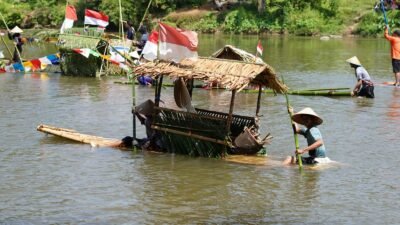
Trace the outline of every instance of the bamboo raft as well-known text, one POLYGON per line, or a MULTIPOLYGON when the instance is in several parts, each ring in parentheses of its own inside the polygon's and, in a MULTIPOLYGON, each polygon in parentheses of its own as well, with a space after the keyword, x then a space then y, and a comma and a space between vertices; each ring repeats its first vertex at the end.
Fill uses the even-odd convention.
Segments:
POLYGON ((64 128, 56 127, 42 124, 37 127, 38 131, 60 137, 70 140, 83 143, 89 144, 94 147, 102 147, 111 146, 115 143, 120 141, 119 139, 115 139, 107 138, 91 135, 86 134, 82 134, 74 130, 64 128))
MULTIPOLYGON (((288 89, 287 94, 292 95, 315 96, 333 96, 331 97, 339 96, 337 97, 344 96, 351 96, 352 89, 348 88, 324 88, 322 89, 317 89, 295 90, 289 90, 288 89)), ((205 89, 203 85, 194 85, 194 88, 202 88, 206 90, 226 90, 225 88, 219 87, 206 88, 205 89)), ((132 85, 132 81, 114 81, 115 85, 116 84, 132 85)), ((245 89, 241 92, 246 93, 258 93, 259 90, 253 89, 245 89)), ((272 94, 276 94, 273 90, 267 89, 266 90, 262 90, 262 93, 272 94)), ((166 87, 172 87, 175 85, 171 83, 164 83, 163 86, 166 87)), ((135 82, 136 85, 139 85, 139 82, 135 82)))

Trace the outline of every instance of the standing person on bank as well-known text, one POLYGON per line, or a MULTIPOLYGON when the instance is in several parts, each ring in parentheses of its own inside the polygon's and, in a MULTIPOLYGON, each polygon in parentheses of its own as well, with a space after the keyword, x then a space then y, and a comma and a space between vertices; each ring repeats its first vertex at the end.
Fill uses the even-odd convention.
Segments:
POLYGON ((396 30, 393 32, 393 36, 389 35, 388 26, 385 26, 385 30, 384 37, 390 42, 391 46, 391 50, 392 64, 395 81, 394 86, 400 86, 400 30, 396 30))
POLYGON ((20 57, 22 53, 22 45, 24 44, 21 35, 23 32, 18 26, 15 26, 9 33, 9 39, 13 41, 15 46, 14 52, 13 55, 13 61, 16 62, 22 62, 21 58, 20 57))
MULTIPOLYGON (((308 152, 309 156, 307 157, 301 157, 302 163, 305 164, 309 164, 326 163, 331 160, 326 156, 326 151, 325 147, 320 130, 316 127, 321 124, 322 124, 323 120, 310 108, 304 108, 304 109, 296 113, 292 117, 292 119, 295 123, 296 133, 303 135, 307 139, 308 147, 298 149, 296 153, 301 154, 308 152), (301 124, 305 126, 305 128, 300 128, 297 124, 301 124)), ((297 163, 297 156, 288 156, 283 162, 284 165, 295 164, 297 163)))
POLYGON ((356 95, 357 96, 370 98, 374 98, 374 85, 369 74, 366 69, 362 66, 360 62, 356 56, 353 57, 346 60, 350 65, 350 67, 354 68, 355 70, 355 74, 357 81, 356 85, 354 87, 352 92, 352 96, 356 95))
POLYGON ((134 40, 135 36, 135 30, 130 21, 127 21, 125 24, 126 34, 126 38, 131 44, 133 40, 134 40))

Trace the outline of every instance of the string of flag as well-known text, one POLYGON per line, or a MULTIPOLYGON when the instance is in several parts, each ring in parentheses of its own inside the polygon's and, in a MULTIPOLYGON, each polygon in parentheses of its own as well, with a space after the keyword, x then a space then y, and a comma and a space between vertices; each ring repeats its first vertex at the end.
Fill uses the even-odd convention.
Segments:
POLYGON ((3 69, 6 72, 21 72, 26 71, 24 72, 43 70, 49 65, 58 65, 60 61, 60 56, 57 52, 57 54, 53 54, 45 56, 40 58, 34 59, 20 63, 20 62, 7 65, 4 66, 3 69))

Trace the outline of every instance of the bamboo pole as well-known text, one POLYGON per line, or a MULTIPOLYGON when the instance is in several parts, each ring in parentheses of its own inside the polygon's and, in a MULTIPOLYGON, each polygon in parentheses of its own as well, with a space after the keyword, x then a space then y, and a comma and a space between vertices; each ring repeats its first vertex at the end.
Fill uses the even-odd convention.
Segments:
POLYGON ((162 132, 167 132, 184 136, 195 138, 201 140, 207 141, 223 145, 228 146, 228 143, 225 141, 217 139, 207 137, 189 132, 184 132, 168 128, 163 128, 156 125, 152 125, 151 128, 157 130, 164 131, 162 132))
MULTIPOLYGON (((119 0, 119 8, 120 24, 120 32, 122 43, 126 44, 125 43, 124 33, 123 24, 122 9, 121 0, 119 0)), ((124 46, 125 48, 125 45, 124 46)))
MULTIPOLYGON (((287 105, 287 109, 290 119, 293 131, 294 141, 296 150, 296 154, 298 162, 300 172, 302 169, 302 165, 301 154, 298 153, 299 147, 298 137, 297 132, 296 126, 293 120, 292 121, 292 116, 293 116, 292 112, 290 109, 291 106, 290 105, 288 94, 285 92, 286 103, 287 105)), ((282 81, 284 85, 284 79, 282 75, 282 81)))
MULTIPOLYGON (((22 72, 25 72, 25 68, 23 64, 21 55, 17 47, 17 44, 13 41, 15 49, 15 50, 17 53, 20 60, 21 65, 24 71, 22 72)), ((2 18, 2 20, 8 32, 10 32, 9 28, 6 22, 2 13, 0 11, 0 15, 2 18)))
POLYGON ((6 47, 10 55, 11 60, 13 58, 13 54, 5 41, 2 35, 1 37, 2 41, 6 47))

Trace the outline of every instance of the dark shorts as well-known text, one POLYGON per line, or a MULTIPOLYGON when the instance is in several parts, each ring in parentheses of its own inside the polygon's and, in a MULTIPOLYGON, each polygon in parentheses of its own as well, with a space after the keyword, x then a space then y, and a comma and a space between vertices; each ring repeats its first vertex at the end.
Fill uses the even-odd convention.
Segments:
POLYGON ((392 59, 393 74, 394 73, 399 73, 400 71, 400 60, 396 59, 392 59))
MULTIPOLYGON (((306 164, 311 165, 319 163, 315 160, 315 157, 305 157, 301 156, 302 164, 306 164)), ((298 157, 294 156, 291 156, 296 158, 296 164, 298 164, 298 157)))
POLYGON ((367 86, 363 86, 357 94, 357 96, 359 96, 369 98, 374 98, 374 86, 370 85, 365 85, 367 86))

